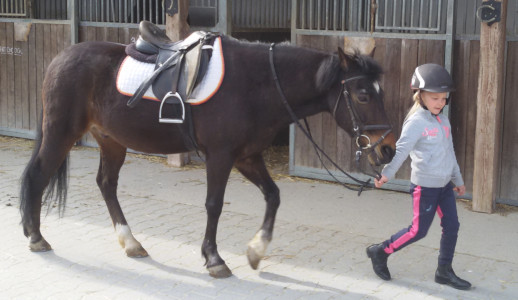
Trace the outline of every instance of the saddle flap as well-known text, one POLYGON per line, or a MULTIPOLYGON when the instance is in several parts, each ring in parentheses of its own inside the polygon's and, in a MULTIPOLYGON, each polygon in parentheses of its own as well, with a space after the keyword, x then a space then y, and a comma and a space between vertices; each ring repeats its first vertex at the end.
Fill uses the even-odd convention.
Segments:
POLYGON ((158 55, 157 63, 155 68, 157 68, 165 62, 172 53, 180 53, 179 58, 171 63, 169 67, 164 70, 154 81, 152 85, 152 89, 155 95, 160 99, 169 91, 178 92, 184 100, 188 100, 195 87, 199 76, 202 76, 208 63, 208 59, 202 60, 201 57, 208 56, 208 49, 204 49, 203 47, 205 43, 200 42, 200 36, 197 32, 190 35, 195 36, 198 43, 192 45, 192 40, 184 45, 189 45, 189 47, 185 49, 187 51, 174 51, 161 49, 158 55))
POLYGON ((188 98, 192 92, 194 86, 196 81, 200 64, 200 59, 202 51, 202 43, 200 43, 186 53, 185 58, 186 63, 184 69, 184 75, 186 79, 185 93, 188 98))

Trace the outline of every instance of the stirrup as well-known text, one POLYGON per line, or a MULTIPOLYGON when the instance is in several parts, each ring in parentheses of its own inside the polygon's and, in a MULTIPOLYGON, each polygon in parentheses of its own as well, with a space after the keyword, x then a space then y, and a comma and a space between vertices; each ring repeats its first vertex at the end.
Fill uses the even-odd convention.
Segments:
POLYGON ((161 103, 159 113, 159 122, 162 123, 169 123, 180 124, 184 122, 185 118, 185 108, 184 103, 181 97, 178 92, 172 93, 174 92, 168 92, 164 97, 161 103), (164 104, 166 104, 174 106, 180 106, 181 108, 182 113, 181 114, 181 118, 170 118, 162 117, 162 110, 164 106, 164 104))

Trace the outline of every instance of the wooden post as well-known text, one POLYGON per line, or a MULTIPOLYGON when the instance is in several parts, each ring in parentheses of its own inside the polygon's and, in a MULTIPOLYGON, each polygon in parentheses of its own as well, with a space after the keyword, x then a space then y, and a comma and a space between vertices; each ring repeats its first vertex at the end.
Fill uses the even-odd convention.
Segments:
MULTIPOLYGON (((173 41, 183 40, 188 36, 190 32, 190 28, 187 22, 188 11, 189 5, 189 0, 171 0, 164 2, 166 7, 165 8, 168 13, 166 13, 166 35, 173 41), (174 13, 170 16, 169 12, 174 13)), ((178 167, 184 166, 185 164, 189 163, 190 159, 189 153, 171 154, 167 156, 167 160, 168 164, 178 167)))
POLYGON ((166 34, 172 41, 176 41, 185 39, 190 33, 190 27, 187 21, 189 5, 189 0, 172 0, 168 1, 164 1, 167 6, 169 3, 169 7, 166 7, 166 11, 173 13, 173 16, 166 12, 166 34), (174 13, 173 10, 171 7, 174 7, 174 13))
MULTIPOLYGON (((501 148, 503 87, 504 81, 504 60, 506 36, 506 16, 507 0, 498 0, 501 4, 501 20, 489 26, 486 22, 481 24, 480 45, 480 62, 477 101, 477 115, 474 158, 473 201, 473 210, 479 212, 492 213, 495 207, 498 188, 499 156, 501 148)), ((482 6, 488 1, 484 0, 482 6)))

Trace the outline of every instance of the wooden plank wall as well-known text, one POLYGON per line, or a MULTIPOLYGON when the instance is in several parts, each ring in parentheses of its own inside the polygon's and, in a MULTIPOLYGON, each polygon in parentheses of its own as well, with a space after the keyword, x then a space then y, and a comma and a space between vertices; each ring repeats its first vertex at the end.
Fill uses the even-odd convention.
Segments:
MULTIPOLYGON (((46 69, 56 55, 70 44, 70 26, 61 24, 50 24, 36 23, 32 24, 27 41, 15 41, 15 35, 14 22, 0 22, 0 128, 15 136, 31 137, 35 134, 42 107, 41 94, 42 84, 46 69)), ((79 27, 79 42, 96 40, 117 42, 127 44, 134 40, 138 37, 138 28, 79 27)), ((85 137, 86 144, 93 144, 91 138, 85 137)))
POLYGON ((120 43, 124 44, 128 44, 134 41, 138 38, 138 28, 109 27, 79 26, 79 42, 92 41, 106 41, 120 43))
POLYGON ((14 37, 15 33, 14 23, 0 22, 0 78, 0 127, 22 133, 35 132, 37 126, 41 108, 41 85, 47 67, 55 55, 70 44, 70 31, 68 26, 55 24, 32 24, 27 41, 16 41, 14 37))
POLYGON ((507 59, 506 86, 504 99, 503 134, 502 145, 500 183, 501 183, 499 196, 503 201, 518 205, 518 161, 517 157, 518 149, 518 117, 518 103, 517 99, 518 93, 518 86, 516 83, 518 76, 518 42, 508 42, 507 59))
MULTIPOLYGON (((399 39, 377 39, 376 41, 375 59, 383 66, 385 73, 381 83, 385 93, 385 108, 394 129, 394 133, 399 137, 404 119, 408 110, 412 105, 412 93, 409 87, 412 74, 416 66, 426 63, 444 64, 445 41, 431 40, 399 39)), ((452 94, 452 101, 450 107, 450 116, 456 154, 465 180, 468 193, 472 192, 474 145, 476 114, 476 97, 478 78, 479 41, 462 40, 455 42, 453 74, 458 90, 452 94)), ((353 160, 356 149, 353 144, 350 137, 342 129, 337 127, 334 121, 328 113, 323 113, 312 117, 308 119, 315 141, 321 145, 335 161, 347 171, 356 171, 353 160)), ((295 133, 294 162, 295 166, 318 168, 322 167, 313 149, 301 132, 297 129, 295 133)), ((343 45, 343 38, 332 36, 318 36, 298 35, 297 44, 301 46, 315 48, 327 51, 336 51, 337 45, 343 45)), ((410 178, 409 158, 396 175, 396 178, 406 180, 410 178)), ((511 158, 514 151, 518 151, 518 137, 508 139, 508 144, 503 148, 511 150, 507 156, 511 158)), ((510 168, 505 175, 516 182, 518 175, 515 162, 514 169, 503 165, 503 169, 510 168), (514 177, 509 175, 510 171, 515 173, 514 177)), ((515 65, 514 71, 518 66, 518 43, 512 51, 515 65)), ((508 117, 508 128, 518 128, 516 118, 508 117)), ((507 90, 507 98, 518 94, 518 86, 511 90, 507 90)), ((515 106, 506 111, 518 112, 518 105, 511 102, 507 106, 515 106)), ((506 193, 515 199, 518 192, 514 190, 506 193)), ((508 84, 512 85, 511 80, 508 73, 508 84)), ((510 180, 508 185, 516 189, 510 180)))
POLYGON ((453 76, 457 89, 452 95, 450 109, 450 116, 454 146, 458 162, 467 188, 467 192, 471 194, 473 186, 474 152, 476 119, 477 111, 476 99, 477 99, 480 46, 479 40, 461 40, 455 41, 453 59, 454 63, 453 70, 453 76))

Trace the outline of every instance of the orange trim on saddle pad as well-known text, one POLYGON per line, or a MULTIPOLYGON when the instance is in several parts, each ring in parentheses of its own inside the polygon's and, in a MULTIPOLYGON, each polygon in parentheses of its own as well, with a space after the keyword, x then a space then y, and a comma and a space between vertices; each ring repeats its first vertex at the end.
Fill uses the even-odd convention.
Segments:
MULTIPOLYGON (((119 93, 131 97, 141 84, 146 78, 150 77, 154 69, 154 64, 146 63, 138 61, 129 56, 127 56, 123 61, 120 66, 118 71, 116 83, 116 87, 119 93)), ((144 99, 156 101, 161 101, 153 94, 151 87, 146 91, 143 97, 144 99)))
MULTIPOLYGON (((213 52, 206 73, 199 84, 195 87, 189 99, 184 102, 194 105, 199 105, 208 101, 219 89, 223 81, 225 71, 224 64, 224 59, 222 51, 221 36, 215 39, 213 47, 213 52)), ((132 96, 143 81, 150 77, 154 73, 155 64, 141 62, 129 56, 127 56, 121 64, 117 74, 116 87, 118 92, 126 96, 132 96)), ((162 101, 154 95, 151 86, 142 97, 145 99, 155 101, 162 101)))

